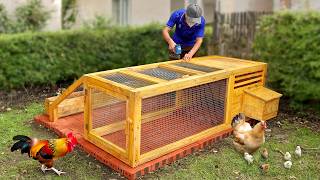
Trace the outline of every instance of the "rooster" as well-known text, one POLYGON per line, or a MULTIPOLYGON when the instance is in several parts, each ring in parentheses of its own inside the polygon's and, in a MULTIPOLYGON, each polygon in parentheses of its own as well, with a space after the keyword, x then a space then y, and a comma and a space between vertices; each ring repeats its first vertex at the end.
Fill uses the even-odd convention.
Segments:
MULTIPOLYGON (((266 122, 262 121, 258 123, 251 129, 247 129, 247 127, 245 131, 236 131, 234 134, 234 139, 233 143, 237 151, 242 152, 240 153, 248 152, 249 154, 253 153, 260 148, 261 145, 265 142, 265 138, 264 131, 267 127, 266 124, 266 122)), ((237 126, 234 128, 237 129, 237 126)))
POLYGON ((54 160, 64 156, 68 153, 73 151, 73 150, 77 144, 77 139, 72 135, 74 134, 68 132, 67 137, 58 139, 44 140, 32 139, 27 136, 21 135, 14 136, 12 140, 17 141, 11 148, 11 152, 21 149, 21 154, 26 153, 28 153, 29 157, 31 157, 36 160, 37 160, 42 164, 41 169, 44 173, 48 170, 52 170, 57 174, 60 176, 61 174, 65 173, 54 168, 53 166, 54 160))

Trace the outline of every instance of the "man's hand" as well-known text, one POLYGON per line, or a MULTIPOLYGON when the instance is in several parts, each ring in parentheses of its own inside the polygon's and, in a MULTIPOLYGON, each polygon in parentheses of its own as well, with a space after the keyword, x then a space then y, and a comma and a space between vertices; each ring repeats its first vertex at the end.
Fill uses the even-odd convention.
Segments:
POLYGON ((176 42, 175 44, 173 40, 172 42, 169 43, 169 50, 173 52, 175 52, 175 50, 176 42))
POLYGON ((190 53, 185 54, 185 57, 184 55, 183 60, 190 60, 191 59, 193 55, 189 52, 190 53))

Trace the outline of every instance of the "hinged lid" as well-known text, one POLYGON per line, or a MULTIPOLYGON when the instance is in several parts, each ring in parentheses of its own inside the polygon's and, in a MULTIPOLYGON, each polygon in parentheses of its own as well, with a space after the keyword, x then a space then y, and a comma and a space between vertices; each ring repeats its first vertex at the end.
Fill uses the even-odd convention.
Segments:
POLYGON ((264 101, 270 101, 274 99, 280 98, 283 95, 267 88, 260 86, 258 87, 244 90, 245 92, 246 93, 260 99, 264 101))

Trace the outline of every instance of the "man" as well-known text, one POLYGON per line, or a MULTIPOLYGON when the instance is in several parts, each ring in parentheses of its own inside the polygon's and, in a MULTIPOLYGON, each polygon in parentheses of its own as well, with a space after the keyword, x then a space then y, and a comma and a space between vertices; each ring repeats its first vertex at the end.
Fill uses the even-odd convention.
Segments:
POLYGON ((202 15, 202 11, 201 7, 197 4, 191 4, 187 6, 187 9, 183 9, 177 10, 171 14, 171 16, 168 22, 166 27, 162 30, 163 37, 168 44, 169 48, 169 55, 170 59, 178 59, 183 58, 184 60, 188 60, 192 58, 196 54, 202 43, 204 35, 205 24, 205 20, 202 15), (181 45, 182 52, 180 57, 175 55, 175 47, 177 44, 181 45), (172 39, 168 33, 175 25, 176 27, 175 32, 172 39))

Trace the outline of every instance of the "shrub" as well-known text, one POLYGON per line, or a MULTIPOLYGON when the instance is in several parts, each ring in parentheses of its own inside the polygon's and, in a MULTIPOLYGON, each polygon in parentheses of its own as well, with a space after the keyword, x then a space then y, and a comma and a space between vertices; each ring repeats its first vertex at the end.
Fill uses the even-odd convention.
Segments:
POLYGON ((269 64, 269 68, 268 78, 270 86, 280 90, 293 100, 293 104, 313 102, 319 103, 320 99, 320 33, 320 12, 307 12, 301 13, 286 12, 282 13, 277 13, 271 16, 266 16, 260 23, 260 27, 257 34, 254 45, 255 58, 265 61, 269 64))
POLYGON ((75 24, 76 20, 77 13, 76 2, 78 1, 74 0, 62 0, 62 25, 63 29, 69 29, 75 24))
POLYGON ((3 4, 0 4, 0 34, 3 33, 7 32, 9 29, 10 24, 10 20, 9 20, 7 12, 3 4))
POLYGON ((41 3, 41 0, 28 0, 27 4, 21 6, 16 9, 16 13, 17 25, 16 23, 17 32, 32 31, 38 31, 42 29, 46 25, 46 21, 50 18, 50 12, 44 9, 44 8, 41 3))
MULTIPOLYGON (((117 68, 157 62, 168 59, 167 50, 167 46, 161 35, 161 26, 157 25, 148 25, 150 26, 135 28, 125 28, 117 27, 104 30, 85 30, 52 32, 30 33, 26 33, 14 35, 5 35, 0 38, 0 89, 4 89, 19 88, 23 86, 54 84, 58 81, 69 80, 79 77, 86 73, 117 68)), ((200 52, 203 56, 206 52, 206 46, 207 40, 205 40, 200 52)))
POLYGON ((45 10, 43 6, 42 5, 40 0, 28 0, 26 4, 19 7, 15 10, 15 19, 13 19, 9 18, 6 10, 3 4, 0 4, 0 34, 3 33, 16 33, 30 31, 40 31, 45 26, 47 21, 50 17, 50 12, 45 10))

